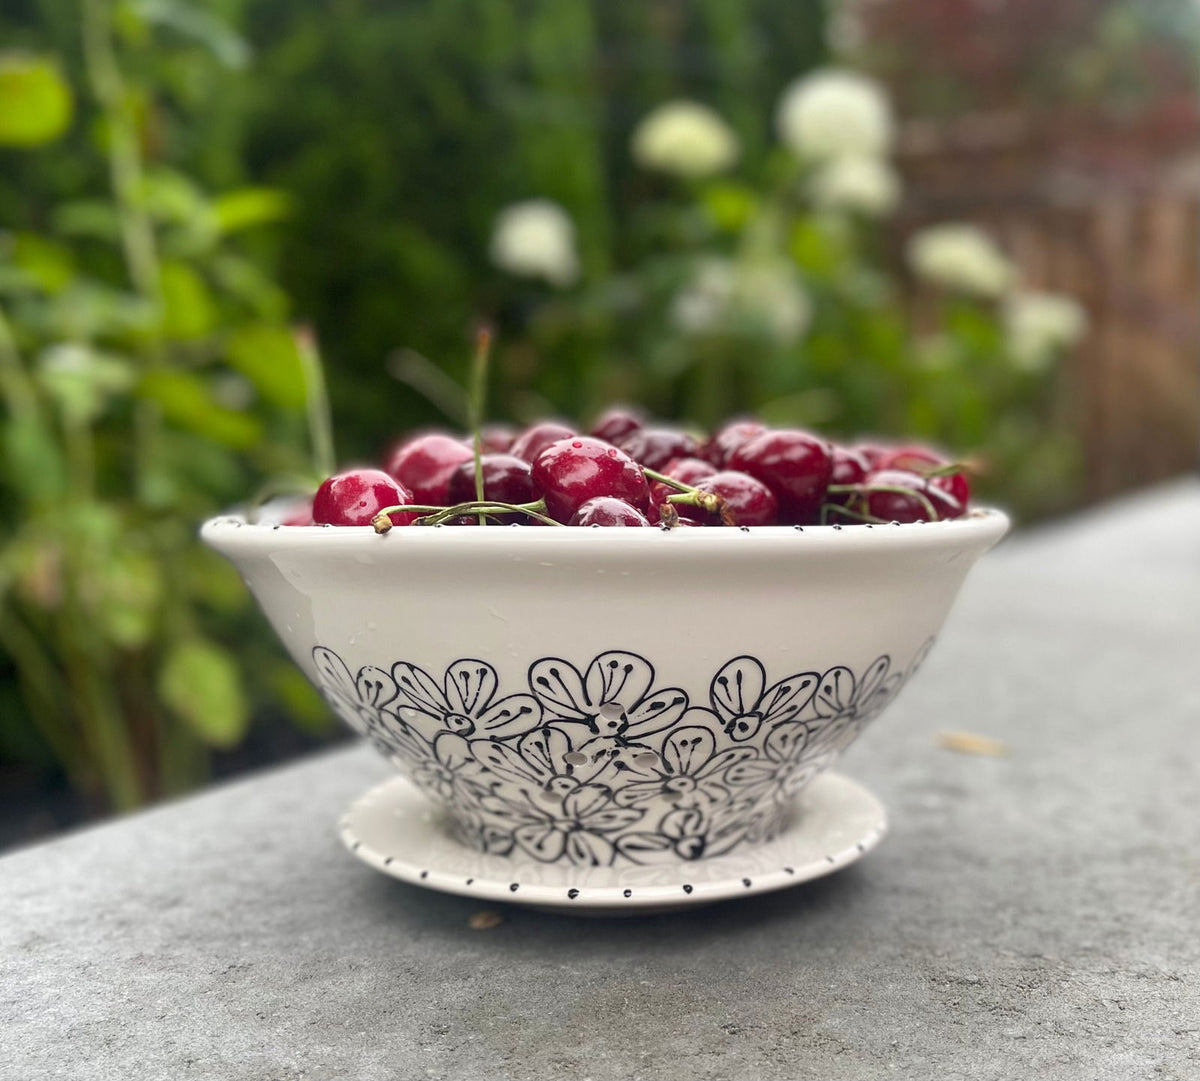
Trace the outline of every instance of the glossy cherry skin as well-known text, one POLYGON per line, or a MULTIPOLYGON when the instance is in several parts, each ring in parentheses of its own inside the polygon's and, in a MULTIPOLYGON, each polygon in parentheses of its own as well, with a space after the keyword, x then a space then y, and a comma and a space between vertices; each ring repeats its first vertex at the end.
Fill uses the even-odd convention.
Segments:
POLYGON ((641 429, 644 425, 644 419, 640 413, 629 408, 616 407, 605 412, 592 427, 590 434, 594 437, 616 445, 620 440, 641 429))
POLYGON ((766 432, 766 426, 757 420, 745 419, 728 423, 715 433, 703 449, 703 456, 719 468, 725 468, 733 451, 744 443, 766 432))
POLYGON ((591 499, 607 496, 623 500, 644 513, 649 506, 649 488, 642 468, 625 453, 608 443, 591 437, 577 436, 554 442, 544 449, 533 464, 532 477, 535 486, 545 500, 549 516, 562 523, 568 523, 581 505, 591 499))
MULTIPOLYGON (((532 502, 539 498, 531 477, 531 466, 526 462, 510 454, 483 454, 481 458, 483 476, 484 498, 498 502, 520 504, 532 502)), ((448 502, 452 504, 476 501, 474 459, 459 464, 451 476, 448 487, 448 502)))
POLYGON ((557 422, 548 421, 535 424, 520 433, 507 452, 532 464, 543 450, 552 443, 569 438, 577 434, 573 429, 557 422))
POLYGON ((676 505, 679 515, 700 522, 720 523, 726 519, 733 525, 761 526, 778 524, 779 515, 778 501, 769 487, 748 474, 728 469, 701 479, 694 484, 699 490, 719 495, 724 501, 724 516, 710 515, 697 506, 676 505))
MULTIPOLYGON (((832 464, 829 485, 834 486, 859 484, 864 480, 870 469, 868 462, 862 454, 855 450, 834 444, 832 451, 832 464)), ((850 493, 834 492, 827 492, 824 502, 832 504, 845 505, 850 497, 850 493)))
POLYGON ((588 500, 579 507, 568 524, 576 526, 633 527, 648 527, 651 523, 640 511, 623 500, 610 497, 601 496, 588 500))
MULTIPOLYGON (((364 468, 338 474, 325 480, 314 497, 312 514, 314 523, 342 526, 360 526, 371 525, 376 515, 388 506, 411 504, 415 502, 412 493, 386 473, 376 469, 364 468)), ((410 525, 419 515, 409 512, 396 512, 389 516, 394 526, 410 525)))
POLYGON ((698 456, 700 445, 695 438, 682 430, 670 428, 641 428, 616 441, 616 445, 642 466, 658 472, 673 459, 698 456))
POLYGON ((824 440, 803 430, 778 429, 768 431, 741 444, 730 455, 728 468, 749 474, 769 487, 778 499, 780 521, 785 524, 807 524, 816 522, 832 471, 832 446, 824 440))
POLYGON ((863 481, 861 492, 856 494, 849 504, 849 508, 868 517, 888 522, 912 523, 921 520, 933 521, 957 518, 964 513, 965 508, 948 493, 932 485, 927 478, 910 471, 894 469, 873 471, 863 481), (917 494, 924 497, 927 506, 917 494))
POLYGON ((410 440, 397 448, 387 462, 387 472, 412 493, 412 501, 419 504, 446 505, 450 476, 459 464, 473 458, 473 451, 460 440, 438 433, 429 433, 410 440))

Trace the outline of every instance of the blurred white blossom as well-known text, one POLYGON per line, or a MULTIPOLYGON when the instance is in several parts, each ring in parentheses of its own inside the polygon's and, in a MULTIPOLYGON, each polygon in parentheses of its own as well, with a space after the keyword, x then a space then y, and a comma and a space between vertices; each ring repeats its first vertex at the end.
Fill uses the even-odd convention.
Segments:
POLYGON ((1003 315, 1005 332, 1011 356, 1018 367, 1028 371, 1041 371, 1053 360, 1056 354, 1081 340, 1088 328, 1087 313, 1081 304, 1068 296, 1043 292, 1023 292, 1012 295, 1005 303, 1003 315))
POLYGON ((890 104, 884 89, 872 79, 851 71, 839 69, 824 69, 799 78, 786 87, 777 106, 777 126, 780 139, 794 154, 805 159, 818 160, 842 156, 880 156, 887 152, 892 143, 894 127, 890 104))
POLYGON ((632 150, 635 160, 645 168, 687 178, 702 178, 721 172, 735 162, 739 153, 739 144, 734 132, 721 116, 708 106, 693 101, 679 100, 660 105, 643 118, 633 133, 632 150))
POLYGON ((988 298, 997 298, 1009 289, 1015 278, 1014 267, 989 236, 977 227, 966 223, 944 223, 928 227, 913 234, 907 245, 908 261, 916 274, 931 283, 952 290, 988 298))
POLYGON ((512 204, 501 211, 495 221, 490 249, 491 260, 500 268, 516 276, 544 279, 555 286, 564 287, 571 285, 579 278, 580 268, 573 222, 565 210, 557 203, 547 199, 532 199, 512 204))
POLYGON ((700 262, 691 280, 675 297, 670 310, 670 319, 681 332, 693 336, 701 336, 719 331, 753 329, 784 345, 798 340, 808 328, 812 312, 811 301, 796 273, 786 261, 770 260, 736 263, 726 259, 708 258, 700 262))
POLYGON ((896 173, 887 162, 878 157, 856 155, 838 157, 823 164, 812 178, 811 192, 815 203, 823 209, 847 211, 873 217, 882 216, 894 209, 898 202, 900 193, 900 182, 896 173))

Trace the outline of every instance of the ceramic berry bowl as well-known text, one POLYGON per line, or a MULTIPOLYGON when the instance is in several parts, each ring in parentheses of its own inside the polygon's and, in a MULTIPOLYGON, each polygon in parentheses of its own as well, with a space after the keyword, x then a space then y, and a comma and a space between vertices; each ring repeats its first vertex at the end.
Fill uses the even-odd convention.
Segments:
POLYGON ((500 879, 506 866, 641 868, 708 862, 770 845, 789 825, 799 795, 899 693, 925 657, 970 567, 1007 530, 1007 518, 996 510, 974 510, 954 520, 925 523, 705 529, 605 529, 584 527, 402 528, 378 535, 371 527, 282 527, 225 516, 206 523, 201 536, 236 565, 290 653, 345 722, 369 739, 443 815, 457 845, 480 853, 500 879))

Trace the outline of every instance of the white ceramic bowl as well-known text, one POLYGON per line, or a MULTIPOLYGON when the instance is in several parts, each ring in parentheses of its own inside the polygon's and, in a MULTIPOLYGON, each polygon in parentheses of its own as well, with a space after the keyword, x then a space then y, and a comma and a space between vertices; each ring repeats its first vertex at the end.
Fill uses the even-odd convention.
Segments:
POLYGON ((447 812, 461 839, 487 852, 582 865, 675 861, 712 856, 767 841, 781 830, 796 792, 828 765, 892 699, 921 663, 969 568, 1008 528, 1002 512, 982 509, 956 521, 906 525, 675 529, 397 527, 381 537, 369 528, 279 527, 226 516, 204 524, 201 537, 235 564, 285 645, 344 721, 363 734, 447 812))

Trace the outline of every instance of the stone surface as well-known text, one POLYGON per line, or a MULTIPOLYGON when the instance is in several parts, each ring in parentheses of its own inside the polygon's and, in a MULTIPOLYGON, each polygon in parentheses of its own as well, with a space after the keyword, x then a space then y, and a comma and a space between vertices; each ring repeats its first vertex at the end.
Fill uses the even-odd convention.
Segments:
POLYGON ((0 1078, 25 1081, 49 1077, 168 1079, 596 1078, 1136 1078, 1200 1078, 1200 486, 1189 480, 1011 540, 976 567, 922 675, 841 764, 889 804, 893 833, 853 869, 792 890, 673 915, 623 920, 586 920, 493 906, 401 885, 360 865, 338 846, 333 825, 344 805, 389 769, 366 748, 335 752, 0 859, 0 1078), (1001 758, 942 749, 937 733, 953 729, 999 738, 1008 748, 1001 758))

